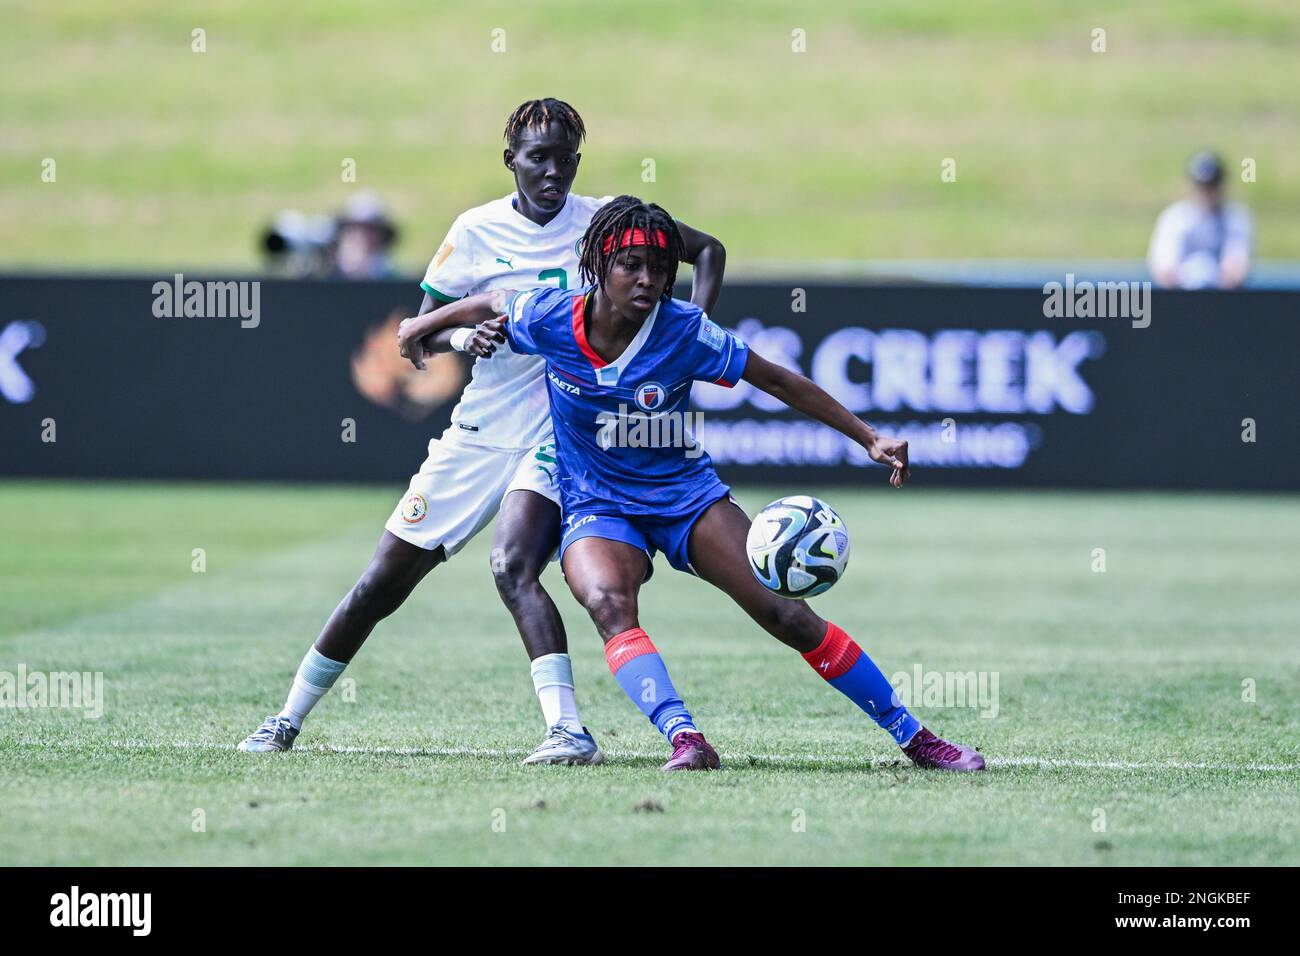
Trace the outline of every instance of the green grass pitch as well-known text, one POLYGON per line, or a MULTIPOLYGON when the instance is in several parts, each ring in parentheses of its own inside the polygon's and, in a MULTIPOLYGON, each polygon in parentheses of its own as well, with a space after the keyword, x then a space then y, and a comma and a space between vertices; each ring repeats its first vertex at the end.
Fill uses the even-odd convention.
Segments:
MULTIPOLYGON (((935 730, 981 748, 992 765, 985 775, 961 776, 909 770, 881 731, 713 590, 662 565, 643 593, 643 618, 689 704, 726 761, 724 773, 663 776, 665 746, 608 675, 597 640, 554 569, 545 577, 567 620, 582 709, 610 758, 601 768, 522 768, 517 761, 543 734, 523 650, 489 580, 486 535, 430 577, 406 606, 381 625, 345 675, 356 682, 327 696, 290 755, 244 756, 233 745, 280 704, 295 667, 329 611, 361 570, 399 488, 3 482, 0 490, 0 671, 103 671, 106 709, 98 720, 67 709, 0 709, 0 860, 31 864, 1138 864, 1300 864, 1295 821, 1300 814, 1300 654, 1297 650, 1300 501, 1297 497, 943 492, 924 488, 821 489, 848 521, 855 550, 846 579, 815 606, 851 632, 887 671, 997 673, 997 716, 967 705, 916 708, 935 730), (195 549, 204 548, 206 572, 192 570, 195 549)), ((741 489, 749 511, 790 489, 741 489)))

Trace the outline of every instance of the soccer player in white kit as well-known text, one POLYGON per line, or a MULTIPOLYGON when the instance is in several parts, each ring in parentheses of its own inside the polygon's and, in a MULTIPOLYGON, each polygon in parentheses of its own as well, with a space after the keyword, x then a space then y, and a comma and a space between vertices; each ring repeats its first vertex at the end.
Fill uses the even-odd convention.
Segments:
MULTIPOLYGON (((598 764, 604 757, 579 718, 566 636, 559 613, 538 579, 559 544, 561 522, 544 360, 499 348, 492 357, 476 359, 471 378, 443 436, 429 442, 428 456, 392 514, 368 567, 329 619, 299 667, 285 705, 238 746, 249 753, 290 750, 307 715, 335 682, 378 622, 396 610, 428 572, 462 548, 500 512, 491 550, 491 568, 500 596, 513 617, 530 658, 533 681, 547 726, 547 736, 523 763, 598 764)), ((586 128, 576 111, 562 100, 546 99, 524 102, 506 122, 504 164, 514 174, 516 192, 459 215, 433 259, 421 284, 425 294, 420 315, 466 296, 495 290, 578 284, 579 243, 595 211, 607 201, 571 194, 586 128)), ((692 302, 711 312, 720 290, 726 254, 718 240, 679 223, 693 270, 692 302)), ((464 347, 472 329, 442 331, 422 343, 424 353, 464 347)), ((422 367, 423 353, 412 358, 422 367)))

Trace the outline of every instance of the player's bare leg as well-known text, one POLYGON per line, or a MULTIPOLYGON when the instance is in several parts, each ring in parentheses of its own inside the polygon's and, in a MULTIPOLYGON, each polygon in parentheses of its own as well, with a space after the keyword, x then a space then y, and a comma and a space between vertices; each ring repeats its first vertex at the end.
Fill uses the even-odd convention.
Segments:
POLYGON ((418 583, 446 557, 442 547, 429 550, 410 544, 385 530, 365 571, 333 612, 299 668, 285 705, 280 713, 268 717, 263 724, 239 745, 239 749, 249 752, 287 751, 292 747, 306 716, 334 683, 377 624, 400 607, 418 583))
POLYGON ((491 568, 498 593, 514 620, 531 661, 550 654, 567 654, 567 640, 561 616, 554 602, 541 584, 540 577, 559 543, 561 527, 561 512, 557 505, 542 494, 524 489, 517 489, 504 496, 491 545, 491 568))
POLYGON ((566 551, 563 564, 565 579, 578 602, 587 610, 602 641, 606 644, 617 634, 638 627, 638 600, 639 590, 648 570, 649 559, 643 551, 627 543, 592 537, 574 542, 566 551))
POLYGON ((741 508, 727 499, 721 499, 703 513, 692 528, 688 547, 691 563, 699 576, 728 594, 753 620, 776 638, 799 652, 820 675, 852 700, 895 739, 909 758, 919 766, 962 771, 983 770, 986 763, 978 752, 947 742, 927 730, 903 706, 881 672, 843 630, 819 617, 806 603, 781 597, 766 589, 754 576, 746 559, 746 542, 750 521, 741 508))
POLYGON ((700 577, 726 593, 764 630, 801 654, 809 653, 819 645, 826 634, 827 624, 805 602, 782 598, 765 588, 754 576, 746 560, 746 542, 750 521, 741 508, 727 498, 721 498, 705 511, 692 527, 688 549, 692 566, 700 577))
POLYGON ((560 540, 561 516, 559 507, 543 494, 525 489, 517 489, 504 495, 490 551, 491 568, 497 591, 514 620, 532 664, 533 681, 548 727, 546 739, 523 762, 529 764, 597 765, 603 762, 603 754, 579 718, 564 626, 557 607, 539 580, 560 540))
POLYGON ((674 747, 673 754, 662 769, 666 771, 716 769, 721 765, 716 752, 695 727, 694 721, 674 687, 661 657, 638 621, 638 592, 647 572, 649 560, 644 551, 626 542, 588 536, 572 543, 565 552, 563 564, 566 579, 575 597, 588 611, 605 646, 606 661, 619 684, 637 706, 674 747))
POLYGON ((384 531, 368 566, 328 619, 315 644, 315 650, 332 660, 349 663, 378 622, 396 611, 420 582, 432 569, 445 560, 445 553, 441 546, 428 550, 406 542, 389 532, 384 531))

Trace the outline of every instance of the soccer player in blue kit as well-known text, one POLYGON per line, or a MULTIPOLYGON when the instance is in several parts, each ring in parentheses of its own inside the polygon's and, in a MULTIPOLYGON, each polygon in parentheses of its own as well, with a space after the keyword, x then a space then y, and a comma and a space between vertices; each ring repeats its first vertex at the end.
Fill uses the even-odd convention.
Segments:
POLYGON ((681 430, 661 427, 686 411, 693 381, 709 381, 731 388, 741 379, 860 443, 874 461, 891 467, 890 484, 899 488, 909 476, 906 442, 878 434, 807 378, 761 358, 736 336, 713 323, 699 307, 670 297, 684 243, 673 219, 662 208, 625 195, 599 209, 584 236, 580 267, 585 290, 502 290, 463 299, 404 329, 402 354, 417 355, 424 337, 455 324, 476 326, 466 350, 488 357, 499 348, 544 356, 556 439, 564 525, 559 554, 565 578, 605 643, 606 660, 618 683, 674 748, 665 770, 717 769, 720 760, 674 688, 663 661, 638 619, 638 591, 650 574, 652 555, 661 550, 673 568, 695 574, 725 592, 764 629, 800 654, 827 681, 867 713, 918 766, 961 771, 984 770, 981 754, 937 737, 908 712, 881 671, 843 629, 819 617, 806 603, 777 596, 755 579, 746 559, 747 518, 698 445, 680 442, 681 430), (610 441, 613 436, 633 434, 638 425, 642 434, 674 435, 671 442, 610 441))

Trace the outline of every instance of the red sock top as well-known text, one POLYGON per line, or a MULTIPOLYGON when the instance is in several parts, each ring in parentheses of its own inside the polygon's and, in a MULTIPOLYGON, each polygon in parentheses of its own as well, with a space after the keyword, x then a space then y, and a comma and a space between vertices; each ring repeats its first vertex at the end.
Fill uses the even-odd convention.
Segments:
POLYGON ((658 652, 643 628, 638 627, 620 633, 611 638, 605 645, 605 657, 611 672, 616 674, 619 669, 630 660, 646 654, 654 654, 658 652))
POLYGON ((828 621, 826 635, 818 647, 802 656, 824 679, 831 680, 841 676, 852 668, 862 654, 861 648, 847 633, 832 623, 828 621))

